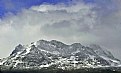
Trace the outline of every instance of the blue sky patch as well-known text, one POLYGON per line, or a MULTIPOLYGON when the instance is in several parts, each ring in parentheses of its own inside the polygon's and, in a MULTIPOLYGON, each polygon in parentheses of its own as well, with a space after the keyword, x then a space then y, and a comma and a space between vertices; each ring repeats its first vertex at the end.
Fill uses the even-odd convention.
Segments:
POLYGON ((6 13, 10 12, 14 14, 15 14, 20 11, 24 8, 26 9, 32 7, 30 6, 34 6, 39 5, 44 3, 53 4, 62 3, 67 4, 72 0, 0 0, 0 17, 3 17, 6 13))

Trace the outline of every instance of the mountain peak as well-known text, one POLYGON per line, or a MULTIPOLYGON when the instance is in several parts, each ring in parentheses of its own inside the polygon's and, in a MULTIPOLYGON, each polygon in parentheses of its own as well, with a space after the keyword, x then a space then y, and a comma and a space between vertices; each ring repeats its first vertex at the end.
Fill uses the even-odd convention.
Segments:
POLYGON ((52 40, 49 42, 54 43, 58 43, 65 44, 61 42, 56 40, 52 40))
POLYGON ((44 39, 38 41, 36 42, 43 43, 48 43, 50 41, 42 40, 44 39))
POLYGON ((81 43, 72 43, 74 44, 70 44, 73 46, 82 46, 81 43))
POLYGON ((67 45, 59 41, 55 40, 51 40, 50 43, 54 45, 57 45, 59 47, 65 46, 67 45))
POLYGON ((19 44, 19 45, 15 47, 15 49, 10 55, 10 56, 17 53, 18 52, 23 51, 23 49, 25 49, 23 45, 19 44))

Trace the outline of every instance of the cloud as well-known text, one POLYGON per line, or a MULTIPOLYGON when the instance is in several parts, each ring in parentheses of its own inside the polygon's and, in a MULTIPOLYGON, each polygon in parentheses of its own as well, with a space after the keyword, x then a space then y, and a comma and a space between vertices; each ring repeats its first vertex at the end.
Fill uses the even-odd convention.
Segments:
POLYGON ((121 59, 121 55, 120 57, 118 53, 115 52, 120 51, 120 44, 118 43, 121 43, 120 37, 121 37, 120 33, 121 29, 120 20, 120 10, 118 11, 114 11, 110 12, 110 10, 102 9, 98 3, 98 5, 92 4, 86 4, 82 2, 80 2, 75 4, 75 3, 68 6, 67 6, 63 4, 53 5, 45 4, 38 6, 34 6, 29 9, 22 9, 24 10, 16 15, 8 14, 6 18, 2 19, 0 22, 0 40, 3 42, 0 42, 0 47, 1 45, 2 50, 0 51, 1 57, 8 56, 8 52, 9 54, 15 46, 20 43, 25 44, 42 39, 50 40, 54 39, 62 41, 62 42, 70 44, 74 42, 79 42, 83 44, 91 44, 95 43, 103 46, 109 48, 116 56, 117 57, 121 59), (105 16, 105 14, 103 11, 109 12, 109 15, 105 16), (7 52, 6 54, 1 53, 4 51, 8 51, 7 52), (116 50, 113 49, 116 48, 116 50))
POLYGON ((20 13, 19 13, 16 15, 8 14, 7 17, 2 20, 1 19, 0 26, 0 40, 2 41, 0 44, 1 48, 4 48, 1 52, 5 51, 3 50, 5 49, 9 51, 10 53, 12 47, 14 50, 14 46, 18 44, 18 43, 27 44, 33 41, 36 41, 40 39, 45 39, 49 40, 54 39, 60 40, 67 43, 72 42, 70 43, 74 42, 78 41, 78 42, 82 41, 86 43, 87 42, 91 40, 87 38, 90 37, 94 38, 93 37, 93 36, 96 37, 96 36, 89 34, 87 34, 93 27, 95 23, 96 15, 96 13, 91 10, 92 6, 89 5, 89 6, 82 3, 79 3, 79 4, 68 6, 62 5, 64 4, 52 5, 46 5, 48 4, 37 6, 33 6, 32 8, 25 10, 25 9, 20 13), (11 45, 7 47, 6 45, 11 45), (4 43, 4 44, 2 43, 3 41, 4 43), (8 43, 9 42, 11 43, 8 43))

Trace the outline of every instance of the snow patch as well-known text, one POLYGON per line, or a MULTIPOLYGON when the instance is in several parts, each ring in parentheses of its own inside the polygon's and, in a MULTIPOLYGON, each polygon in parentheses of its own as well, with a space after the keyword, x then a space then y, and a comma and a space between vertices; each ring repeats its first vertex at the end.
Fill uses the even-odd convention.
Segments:
POLYGON ((104 56, 99 56, 108 61, 108 62, 111 62, 111 66, 115 66, 115 64, 114 63, 120 64, 120 62, 116 60, 112 59, 111 58, 105 57, 104 56), (112 62, 111 61, 112 61, 112 62))
POLYGON ((7 61, 7 59, 3 60, 1 60, 0 65, 4 65, 2 64, 7 61))
POLYGON ((15 62, 14 67, 17 67, 18 63, 24 63, 22 61, 16 60, 17 61, 13 61, 15 62))

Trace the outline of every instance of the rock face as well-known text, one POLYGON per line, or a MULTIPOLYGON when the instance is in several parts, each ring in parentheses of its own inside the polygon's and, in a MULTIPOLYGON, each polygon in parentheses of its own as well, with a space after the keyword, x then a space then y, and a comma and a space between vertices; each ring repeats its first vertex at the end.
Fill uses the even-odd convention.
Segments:
POLYGON ((32 43, 29 45, 23 45, 19 44, 15 49, 10 55, 10 56, 2 60, 1 60, 0 64, 3 66, 8 66, 14 68, 20 69, 35 68, 52 67, 64 69, 76 69, 86 67, 88 68, 103 67, 118 66, 120 63, 120 61, 113 56, 109 51, 104 51, 100 46, 96 45, 91 45, 87 47, 80 44, 81 43, 76 43, 69 45, 67 45, 61 42, 55 40, 49 41, 43 40, 39 40, 39 41, 32 43))

